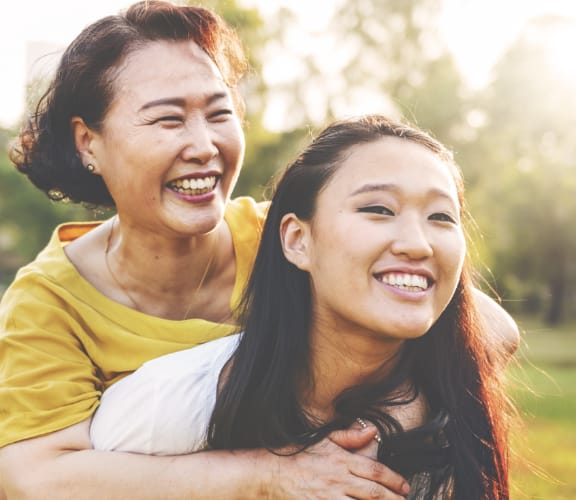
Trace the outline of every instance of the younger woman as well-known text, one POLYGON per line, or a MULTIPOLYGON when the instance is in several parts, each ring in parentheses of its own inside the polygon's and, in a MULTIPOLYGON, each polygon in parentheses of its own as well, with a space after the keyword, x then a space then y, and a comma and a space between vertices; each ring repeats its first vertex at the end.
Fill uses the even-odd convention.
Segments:
POLYGON ((480 330, 471 281, 465 265, 466 245, 462 226, 463 190, 462 177, 448 150, 425 133, 381 116, 370 116, 329 125, 285 172, 273 197, 256 260, 243 302, 242 333, 151 361, 106 391, 92 422, 91 438, 95 448, 155 454, 181 454, 207 448, 220 449, 273 448, 283 456, 318 443, 334 430, 356 425, 377 427, 377 451, 369 446, 359 452, 377 455, 378 459, 412 480, 411 498, 508 499, 506 427, 507 404, 500 379, 504 348, 487 343, 480 330))

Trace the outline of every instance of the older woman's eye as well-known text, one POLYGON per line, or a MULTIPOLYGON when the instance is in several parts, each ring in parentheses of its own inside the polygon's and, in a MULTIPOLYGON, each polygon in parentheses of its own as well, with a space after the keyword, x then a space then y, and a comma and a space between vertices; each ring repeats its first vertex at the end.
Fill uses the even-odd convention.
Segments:
POLYGON ((146 118, 144 122, 147 125, 165 125, 172 126, 180 124, 183 120, 181 116, 175 115, 167 115, 163 116, 146 118))
POLYGON ((209 118, 215 120, 223 120, 234 114, 233 110, 232 109, 224 108, 210 114, 209 118))
POLYGON ((372 205, 368 206, 362 207, 358 209, 358 212, 367 213, 371 213, 375 214, 393 216, 394 212, 385 206, 381 205, 372 205))
POLYGON ((156 120, 158 122, 181 122, 182 120, 183 119, 179 116, 175 115, 168 115, 170 116, 165 116, 161 117, 156 120))

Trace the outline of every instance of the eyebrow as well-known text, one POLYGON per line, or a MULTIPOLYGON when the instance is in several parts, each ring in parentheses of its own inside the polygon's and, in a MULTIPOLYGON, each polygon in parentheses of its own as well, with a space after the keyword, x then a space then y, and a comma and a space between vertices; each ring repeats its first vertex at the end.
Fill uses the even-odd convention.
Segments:
MULTIPOLYGON (((166 105, 172 105, 177 106, 184 107, 186 103, 186 99, 181 97, 174 97, 170 98, 164 98, 151 101, 144 104, 138 111, 143 111, 154 107, 166 105)), ((228 94, 225 92, 218 92, 211 95, 205 100, 205 104, 209 105, 216 101, 227 98, 228 94)))
MULTIPOLYGON (((400 188, 397 185, 389 183, 369 183, 361 186, 357 189, 352 192, 350 196, 355 196, 360 194, 376 192, 392 192, 396 193, 400 192, 400 188)), ((432 196, 445 198, 451 201, 454 201, 453 197, 451 196, 444 190, 436 188, 432 188, 427 192, 427 196, 432 196)))
POLYGON ((396 185, 392 184, 383 184, 385 183, 374 184, 365 184, 360 187, 352 192, 350 196, 355 196, 355 195, 373 192, 386 191, 384 192, 393 191, 399 191, 399 189, 396 185))

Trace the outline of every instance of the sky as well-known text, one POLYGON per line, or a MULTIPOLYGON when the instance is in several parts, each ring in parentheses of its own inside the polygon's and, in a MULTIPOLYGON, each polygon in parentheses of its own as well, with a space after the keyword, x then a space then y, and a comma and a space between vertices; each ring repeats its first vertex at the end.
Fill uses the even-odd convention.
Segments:
MULTIPOLYGON (((42 46, 53 51, 69 43, 82 28, 99 18, 117 12, 130 4, 135 0, 96 0, 92 1, 68 0, 22 0, 0 5, 0 66, 2 73, 0 80, 0 126, 8 127, 16 123, 21 116, 24 105, 25 85, 32 67, 35 74, 41 74, 49 59, 38 59, 40 53, 31 53, 29 48, 42 46), (30 58, 36 61, 33 65, 30 58)), ((508 44, 512 42, 526 19, 547 13, 555 13, 576 18, 576 0, 444 0, 445 5, 442 17, 442 29, 447 42, 464 74, 472 86, 480 86, 486 82, 491 67, 508 44)), ((313 30, 325 16, 324 12, 334 4, 332 0, 243 0, 244 5, 258 5, 265 17, 278 5, 289 6, 298 10, 303 28, 313 30)), ((576 44, 576 33, 571 44, 570 51, 576 44)))

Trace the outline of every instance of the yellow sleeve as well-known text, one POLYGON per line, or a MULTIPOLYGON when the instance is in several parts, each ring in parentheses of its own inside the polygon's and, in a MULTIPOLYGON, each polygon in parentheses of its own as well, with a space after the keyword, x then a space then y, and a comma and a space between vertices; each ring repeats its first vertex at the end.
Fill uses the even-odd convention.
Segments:
POLYGON ((249 197, 239 197, 230 201, 226 210, 225 219, 231 231, 234 243, 236 262, 236 281, 232 297, 232 309, 238 306, 241 296, 249 277, 259 244, 262 229, 269 205, 267 202, 257 202, 253 199, 249 197))
POLYGON ((4 295, 0 309, 0 447, 10 443, 55 431, 77 423, 89 417, 97 407, 102 388, 96 368, 87 355, 76 333, 83 328, 70 311, 64 298, 54 293, 54 285, 37 273, 29 273, 18 277, 4 295))
MULTIPOLYGON (((102 295, 80 276, 64 254, 61 246, 78 235, 78 227, 66 226, 57 229, 50 243, 34 262, 20 270, 14 282, 5 293, 0 304, 0 446, 54 432, 89 418, 98 406, 101 394, 105 388, 136 369, 149 359, 197 345, 236 332, 235 325, 218 324, 203 320, 171 321, 142 314, 119 304, 102 295)), ((267 206, 248 198, 239 198, 230 202, 225 215, 233 236, 237 263, 236 280, 231 305, 236 304, 244 287, 253 262, 267 206)), ((80 234, 91 227, 83 225, 80 234)))

